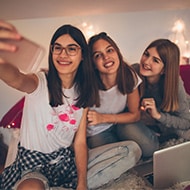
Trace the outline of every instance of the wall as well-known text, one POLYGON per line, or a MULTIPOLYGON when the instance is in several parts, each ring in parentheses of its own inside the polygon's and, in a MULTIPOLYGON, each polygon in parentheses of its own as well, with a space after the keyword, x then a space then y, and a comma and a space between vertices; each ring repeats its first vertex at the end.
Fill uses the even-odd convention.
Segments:
MULTIPOLYGON (((10 20, 9 22, 13 23, 17 28, 20 33, 32 40, 47 48, 51 37, 53 33, 60 25, 68 23, 72 24, 84 30, 81 23, 85 22, 90 25, 93 24, 93 29, 96 33, 103 31, 107 32, 118 44, 123 54, 127 61, 131 63, 138 62, 143 51, 146 46, 153 40, 157 38, 169 38, 172 32, 171 30, 175 21, 182 18, 186 25, 186 36, 189 36, 190 41, 190 25, 189 21, 190 15, 190 11, 188 8, 187 10, 169 11, 160 11, 140 12, 124 13, 114 14, 100 15, 77 17, 66 17, 50 18, 38 19, 16 20, 10 20)), ((24 94, 8 87, 0 80, 0 87, 1 91, 0 96, 0 119, 24 94)), ((40 67, 47 67, 47 54, 42 61, 40 67)))

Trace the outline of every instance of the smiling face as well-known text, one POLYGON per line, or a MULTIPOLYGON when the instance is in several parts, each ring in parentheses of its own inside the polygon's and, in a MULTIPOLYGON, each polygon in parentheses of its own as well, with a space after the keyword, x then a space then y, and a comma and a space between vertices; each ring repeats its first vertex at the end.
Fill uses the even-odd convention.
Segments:
POLYGON ((153 47, 146 50, 145 51, 142 56, 140 62, 140 74, 145 77, 146 77, 149 82, 152 83, 157 83, 159 81, 160 77, 164 72, 164 64, 161 59, 155 47, 153 47))
POLYGON ((120 62, 119 59, 118 55, 116 51, 111 44, 106 41, 107 40, 100 39, 96 41, 93 46, 93 61, 95 65, 95 67, 99 70, 100 74, 117 74, 117 71, 119 67, 120 62))
MULTIPOLYGON (((63 49, 59 54, 52 52, 52 57, 54 65, 58 72, 60 77, 63 75, 67 74, 75 76, 76 73, 79 65, 82 59, 82 51, 80 48, 79 44, 68 34, 65 34, 57 38, 54 44, 58 45, 59 47, 63 47, 63 49), (64 49, 67 47, 72 48, 73 47, 77 47, 77 51, 76 55, 69 55, 67 51, 64 49)), ((71 49, 70 49, 70 51, 74 51, 71 49)))

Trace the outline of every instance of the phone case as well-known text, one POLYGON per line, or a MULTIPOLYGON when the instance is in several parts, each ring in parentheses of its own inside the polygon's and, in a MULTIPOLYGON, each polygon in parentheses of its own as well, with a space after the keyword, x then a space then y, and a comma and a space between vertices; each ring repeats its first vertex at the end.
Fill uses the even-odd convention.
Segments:
POLYGON ((37 70, 41 61, 44 56, 45 52, 45 49, 39 45, 25 38, 22 38, 22 39, 18 41, 16 40, 0 40, 10 44, 15 44, 17 47, 17 51, 15 52, 9 52, 1 50, 0 51, 0 57, 4 59, 7 62, 19 68, 22 72, 26 73, 38 71, 37 70))

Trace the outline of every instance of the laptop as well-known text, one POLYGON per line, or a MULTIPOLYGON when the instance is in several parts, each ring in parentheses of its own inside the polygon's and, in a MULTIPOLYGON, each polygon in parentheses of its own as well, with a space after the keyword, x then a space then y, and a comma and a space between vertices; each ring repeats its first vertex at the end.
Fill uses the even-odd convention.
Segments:
POLYGON ((190 141, 183 143, 166 148, 154 152, 153 157, 153 172, 150 172, 143 175, 143 177, 148 184, 156 190, 162 189, 162 190, 170 187, 177 183, 180 183, 190 181, 190 141))

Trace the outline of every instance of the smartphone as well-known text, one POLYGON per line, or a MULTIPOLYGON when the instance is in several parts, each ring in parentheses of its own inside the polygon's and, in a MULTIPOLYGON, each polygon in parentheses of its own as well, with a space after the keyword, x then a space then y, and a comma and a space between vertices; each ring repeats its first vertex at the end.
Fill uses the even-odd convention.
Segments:
POLYGON ((26 38, 22 38, 21 40, 17 41, 18 40, 4 39, 0 41, 5 41, 6 43, 13 44, 17 46, 17 50, 14 52, 9 52, 1 50, 0 51, 0 57, 4 59, 7 62, 11 64, 16 66, 20 70, 25 73, 36 72, 45 54, 45 49, 41 46, 34 42, 26 38))

